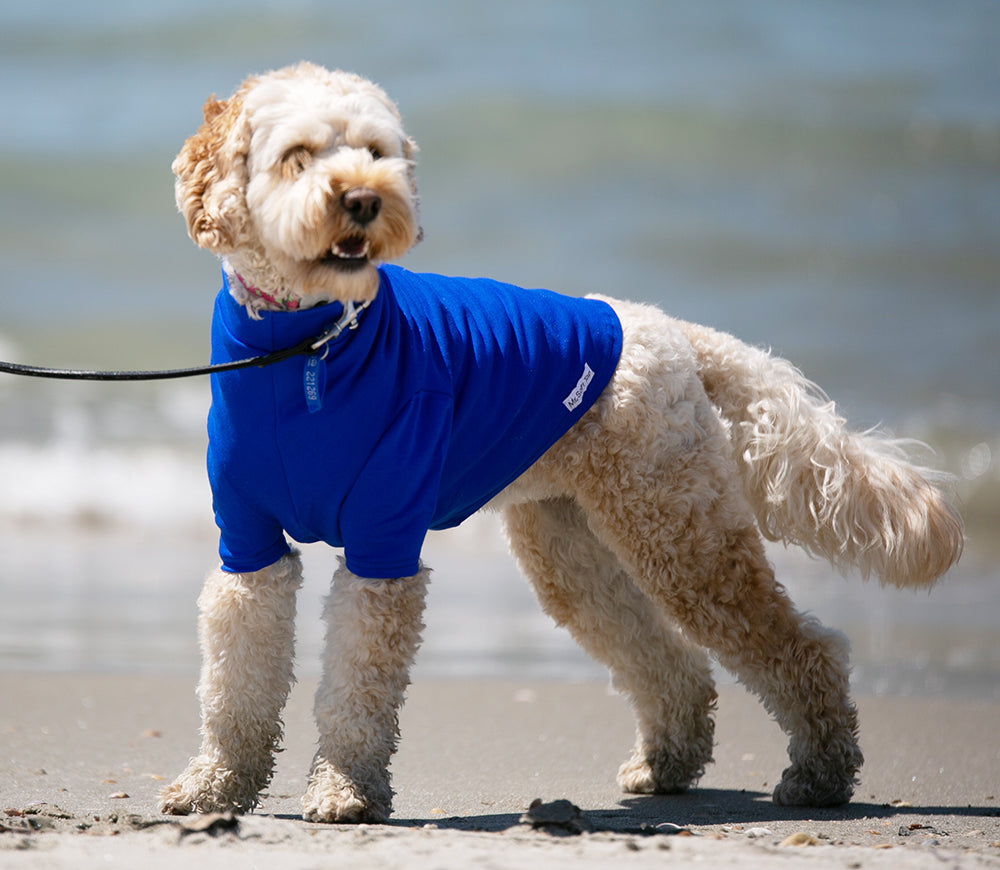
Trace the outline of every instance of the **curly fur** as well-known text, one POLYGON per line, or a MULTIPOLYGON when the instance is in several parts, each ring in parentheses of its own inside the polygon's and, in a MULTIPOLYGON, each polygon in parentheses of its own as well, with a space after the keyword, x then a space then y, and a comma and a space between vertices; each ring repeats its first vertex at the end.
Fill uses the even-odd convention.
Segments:
POLYGON ((866 578, 873 574, 886 584, 907 587, 930 586, 960 555, 964 542, 961 520, 953 504, 940 493, 952 485, 949 475, 912 464, 906 449, 924 447, 917 441, 889 438, 875 431, 852 433, 825 394, 788 363, 721 333, 690 323, 681 326, 695 351, 699 373, 708 395, 732 424, 731 442, 761 532, 770 540, 793 543, 845 570, 855 568, 866 578))
MULTIPOLYGON (((789 738, 789 763, 773 793, 776 803, 826 806, 849 800, 861 765, 857 714, 849 695, 847 639, 795 610, 764 556, 762 537, 795 543, 837 565, 900 587, 927 587, 960 557, 964 536, 946 476, 911 463, 906 443, 874 432, 851 432, 825 395, 787 362, 711 329, 672 319, 653 307, 609 299, 624 328, 623 352, 614 378, 582 420, 492 504, 503 512, 510 546, 545 610, 611 673, 612 681, 636 712, 637 743, 617 776, 625 792, 679 792, 699 780, 712 757, 715 696, 708 651, 757 695, 789 738)), ((404 133, 398 111, 380 88, 356 76, 304 64, 247 80, 229 100, 206 102, 204 123, 175 160, 177 202, 195 243, 225 258, 224 267, 244 284, 267 292, 239 297, 253 318, 276 298, 292 298, 297 306, 371 298, 377 289, 376 263, 400 256, 419 239, 412 142, 404 133)), ((281 733, 280 714, 292 680, 294 597, 302 577, 296 555, 251 575, 212 573, 200 598, 202 751, 162 796, 163 811, 252 810, 270 778, 281 733)), ((398 740, 398 714, 419 642, 428 571, 395 580, 365 580, 339 568, 325 610, 327 642, 315 711, 320 738, 302 809, 307 819, 334 822, 379 821, 391 813, 389 762, 398 740)))
POLYGON ((424 569, 415 577, 392 581, 360 579, 342 566, 337 572, 325 608, 327 634, 322 679, 315 698, 315 715, 321 736, 304 802, 304 816, 310 820, 379 821, 389 817, 392 795, 388 766, 398 740, 398 711, 403 702, 410 667, 419 646, 423 606, 430 571, 424 569))
POLYGON ((204 659, 198 692, 201 704, 202 742, 200 755, 192 760, 186 772, 162 793, 162 803, 176 813, 234 810, 245 812, 254 808, 272 776, 275 752, 282 737, 280 715, 293 681, 295 596, 302 583, 301 562, 296 553, 263 570, 250 574, 228 574, 219 570, 210 575, 199 598, 199 635, 204 659))

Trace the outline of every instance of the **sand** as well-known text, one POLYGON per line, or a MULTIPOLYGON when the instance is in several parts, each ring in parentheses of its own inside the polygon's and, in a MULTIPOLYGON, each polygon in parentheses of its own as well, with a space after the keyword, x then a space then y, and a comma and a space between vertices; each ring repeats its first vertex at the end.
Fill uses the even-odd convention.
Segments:
POLYGON ((313 684, 296 685, 286 713, 286 741, 269 794, 260 810, 243 818, 164 818, 155 813, 156 793, 198 747, 194 678, 125 675, 93 676, 0 673, 0 868, 183 867, 188 870, 262 867, 501 868, 704 866, 854 868, 1000 867, 1000 705, 925 699, 860 698, 862 741, 867 761, 854 803, 829 811, 776 808, 768 796, 785 763, 783 737, 754 699, 735 686, 721 690, 715 761, 698 787, 679 797, 637 797, 620 794, 613 776, 631 744, 632 726, 626 704, 598 683, 420 682, 412 687, 401 718, 403 737, 394 765, 395 813, 389 825, 327 826, 302 822, 298 802, 315 742, 309 713, 313 684), (534 799, 542 800, 541 825, 521 820, 534 799))

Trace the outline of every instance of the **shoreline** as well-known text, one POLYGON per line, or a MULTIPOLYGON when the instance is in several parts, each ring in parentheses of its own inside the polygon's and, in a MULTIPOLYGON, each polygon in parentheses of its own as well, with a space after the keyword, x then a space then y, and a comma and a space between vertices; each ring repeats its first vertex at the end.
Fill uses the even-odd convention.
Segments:
MULTIPOLYGON (((90 670, 100 673, 177 675, 197 672, 200 662, 196 631, 196 602, 204 577, 216 561, 217 535, 214 525, 163 529, 25 523, 0 531, 0 570, 19 582, 8 584, 0 614, 0 671, 54 673, 90 670)), ((841 575, 798 549, 769 544, 767 552, 778 577, 799 610, 844 633, 851 642, 852 684, 857 694, 1000 701, 1000 572, 980 548, 973 550, 930 592, 904 591, 841 575)), ((457 529, 429 534, 422 558, 433 570, 425 617, 427 628, 412 674, 415 680, 483 679, 604 680, 605 669, 587 657, 567 633, 542 612, 531 589, 507 551, 498 515, 479 513, 457 529)), ((296 623, 296 674, 317 677, 326 629, 320 617, 337 553, 323 544, 301 546, 305 570, 296 623)), ((717 682, 733 682, 730 674, 716 668, 717 682)))
POLYGON ((298 804, 315 743, 310 711, 314 682, 305 680, 294 688, 285 713, 285 742, 267 798, 254 815, 208 824, 203 817, 169 818, 156 813, 156 795, 198 748, 195 677, 0 673, 0 739, 0 866, 33 868, 44 851, 48 868, 124 865, 141 854, 142 867, 175 866, 181 856, 195 870, 266 861, 277 868, 306 867, 324 852, 350 859, 354 867, 465 867, 487 860, 496 867, 649 866, 669 858, 772 867, 793 859, 817 867, 937 867, 945 857, 955 867, 1000 867, 1000 705, 968 701, 859 697, 865 767, 853 803, 834 809, 782 808, 770 803, 770 790, 785 765, 784 737, 756 700, 737 686, 720 687, 715 760, 698 786, 678 796, 632 796, 619 793, 613 777, 632 746, 633 728, 627 704, 601 684, 524 681, 417 681, 401 713, 402 739, 392 767, 396 809, 388 825, 328 826, 302 822, 298 804), (521 818, 533 800, 565 800, 578 807, 585 832, 574 834, 564 825, 533 827, 521 818))

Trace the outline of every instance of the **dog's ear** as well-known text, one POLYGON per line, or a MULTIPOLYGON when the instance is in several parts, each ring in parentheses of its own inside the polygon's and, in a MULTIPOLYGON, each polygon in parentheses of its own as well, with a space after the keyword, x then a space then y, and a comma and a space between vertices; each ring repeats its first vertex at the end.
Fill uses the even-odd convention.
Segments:
POLYGON ((249 219, 245 199, 245 191, 248 178, 246 158, 250 137, 249 124, 243 112, 243 97, 249 86, 249 81, 229 100, 216 100, 213 94, 203 106, 204 122, 195 134, 187 140, 171 166, 176 177, 175 192, 178 207, 186 221, 189 235, 196 244, 219 255, 232 252, 238 245, 249 219))
POLYGON ((403 157, 408 160, 414 161, 419 148, 415 140, 410 137, 405 137, 402 143, 403 157))
POLYGON ((412 244, 416 244, 423 240, 424 235, 423 228, 419 224, 419 196, 415 171, 416 155, 420 148, 412 137, 404 137, 402 144, 403 156, 409 163, 408 178, 417 225, 416 235, 412 244))

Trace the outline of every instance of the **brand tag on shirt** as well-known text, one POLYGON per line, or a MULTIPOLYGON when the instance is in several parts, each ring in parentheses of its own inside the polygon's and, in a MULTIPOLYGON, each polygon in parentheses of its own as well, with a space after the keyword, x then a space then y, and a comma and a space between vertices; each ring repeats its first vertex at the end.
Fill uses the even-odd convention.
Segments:
POLYGON ((583 372, 572 392, 562 401, 564 405, 570 413, 575 410, 582 402, 587 389, 594 377, 594 373, 588 364, 585 363, 583 372))

